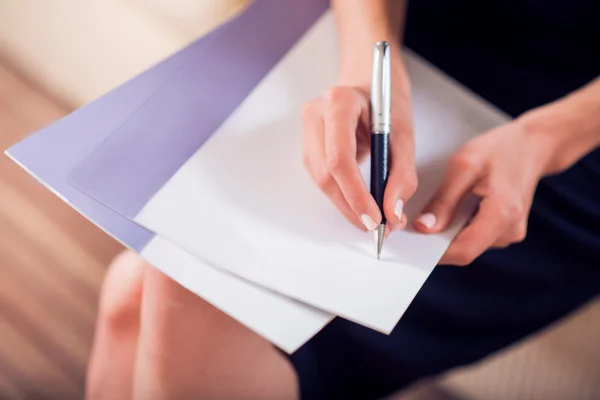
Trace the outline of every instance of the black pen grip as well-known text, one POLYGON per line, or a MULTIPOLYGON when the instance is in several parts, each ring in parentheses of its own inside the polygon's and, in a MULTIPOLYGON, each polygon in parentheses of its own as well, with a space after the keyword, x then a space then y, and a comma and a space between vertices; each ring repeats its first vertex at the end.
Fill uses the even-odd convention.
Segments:
POLYGON ((383 207, 384 194, 387 182, 389 170, 389 134, 385 133, 375 133, 371 135, 371 176, 370 181, 371 189, 371 193, 375 200, 382 214, 382 224, 386 223, 386 220, 383 207))

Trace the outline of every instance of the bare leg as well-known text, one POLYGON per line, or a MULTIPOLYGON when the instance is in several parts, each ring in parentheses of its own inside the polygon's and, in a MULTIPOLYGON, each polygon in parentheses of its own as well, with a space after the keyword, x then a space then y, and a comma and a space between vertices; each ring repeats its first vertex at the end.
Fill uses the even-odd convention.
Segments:
POLYGON ((231 318, 153 268, 149 268, 144 275, 144 290, 142 304, 141 327, 134 385, 134 398, 141 400, 154 399, 293 399, 297 398, 297 378, 289 362, 269 343, 231 318))
POLYGON ((150 268, 138 256, 131 252, 123 252, 112 263, 107 272, 101 293, 96 331, 88 370, 86 398, 90 400, 123 400, 132 399, 133 377, 139 330, 143 276, 145 270, 150 268))

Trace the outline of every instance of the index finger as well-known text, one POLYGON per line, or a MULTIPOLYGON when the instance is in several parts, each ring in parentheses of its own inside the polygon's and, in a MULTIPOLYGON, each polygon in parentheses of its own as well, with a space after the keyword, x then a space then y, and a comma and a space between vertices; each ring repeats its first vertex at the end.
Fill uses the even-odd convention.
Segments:
POLYGON ((451 244, 449 248, 442 258, 439 264, 447 264, 463 266, 468 265, 495 243, 496 239, 502 235, 507 229, 509 222, 503 214, 503 209, 501 201, 493 197, 489 197, 484 199, 481 203, 478 211, 471 223, 465 229, 460 232, 451 244))
POLYGON ((369 230, 374 230, 381 220, 381 213, 375 201, 367 189, 356 159, 357 146, 356 139, 356 133, 362 111, 361 105, 351 102, 339 101, 329 106, 324 115, 325 141, 325 149, 327 166, 338 185, 349 206, 362 221, 369 230))

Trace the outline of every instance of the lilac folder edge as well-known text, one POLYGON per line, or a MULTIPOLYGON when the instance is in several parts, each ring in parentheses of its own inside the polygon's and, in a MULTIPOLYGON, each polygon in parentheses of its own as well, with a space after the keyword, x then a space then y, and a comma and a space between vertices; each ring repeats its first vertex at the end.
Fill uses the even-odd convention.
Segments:
POLYGON ((70 184, 123 216, 132 219, 150 199, 217 129, 297 41, 328 8, 328 0, 257 0, 223 31, 221 35, 193 58, 186 60, 186 66, 172 76, 121 126, 78 166, 73 170, 68 179, 70 184))
POLYGON ((123 217, 72 187, 67 182, 68 173, 99 145, 121 124, 170 76, 179 69, 184 61, 192 57, 195 52, 200 52, 220 33, 218 29, 166 60, 146 71, 130 81, 91 103, 75 111, 51 125, 21 141, 6 151, 8 156, 71 206, 84 215, 102 229, 125 245, 140 252, 155 234, 145 229, 123 217))
MULTIPOLYGON (((156 91, 164 86, 172 76, 180 72, 187 63, 205 54, 211 44, 232 27, 249 22, 247 18, 253 16, 251 11, 269 6, 274 2, 269 0, 258 0, 240 15, 163 61, 112 91, 16 144, 4 152, 13 160, 68 204, 127 247, 140 252, 156 234, 127 219, 122 212, 116 212, 101 201, 96 200, 69 184, 68 176, 74 168, 84 162, 97 159, 89 156, 98 148, 107 149, 120 136, 113 134, 143 105, 148 102, 156 91)), ((140 176, 140 168, 128 168, 130 151, 143 163, 146 159, 148 164, 158 170, 157 179, 150 185, 158 188, 189 158, 184 155, 171 151, 170 147, 163 148, 158 158, 145 158, 140 149, 123 146, 117 151, 124 161, 119 164, 130 179, 140 176), (160 166, 163 162, 168 165, 164 169, 160 166)), ((135 183, 117 192, 117 200, 122 197, 125 204, 132 204, 126 198, 144 199, 144 195, 134 193, 140 186, 148 191, 148 186, 135 183)), ((172 143, 181 143, 174 132, 172 143)), ((232 103, 229 112, 233 111, 237 105, 232 103)), ((142 140, 138 136, 133 142, 142 140)), ((206 60, 214 59, 207 55, 206 60)), ((261 26, 268 27, 264 22, 261 26)))

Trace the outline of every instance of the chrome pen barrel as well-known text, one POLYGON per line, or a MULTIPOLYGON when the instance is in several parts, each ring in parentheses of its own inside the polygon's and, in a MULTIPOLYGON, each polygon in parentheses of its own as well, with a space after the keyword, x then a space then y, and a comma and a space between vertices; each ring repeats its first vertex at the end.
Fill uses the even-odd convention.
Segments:
POLYGON ((371 97, 370 101, 371 107, 371 132, 376 133, 389 133, 391 124, 391 67, 390 46, 388 42, 382 41, 376 43, 374 47, 373 70, 371 86, 371 97))

